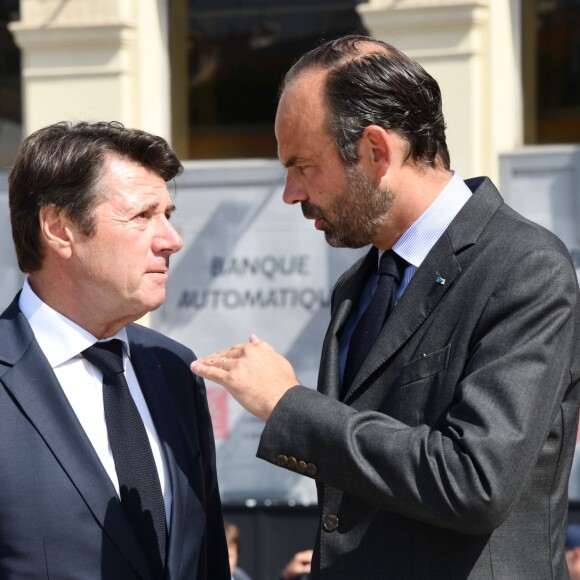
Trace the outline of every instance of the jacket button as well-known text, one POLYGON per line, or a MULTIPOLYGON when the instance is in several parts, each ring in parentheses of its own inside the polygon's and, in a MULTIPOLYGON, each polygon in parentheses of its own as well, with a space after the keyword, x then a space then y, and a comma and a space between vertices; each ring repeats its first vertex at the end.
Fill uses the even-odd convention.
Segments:
POLYGON ((332 532, 338 528, 338 517, 335 515, 328 515, 323 518, 323 526, 324 530, 328 532, 332 532))
POLYGON ((291 456, 289 458, 288 456, 287 468, 291 470, 296 470, 297 466, 297 461, 295 457, 291 456))
POLYGON ((297 471, 302 474, 306 473, 307 467, 307 466, 306 462, 302 461, 299 461, 297 467, 297 471))
POLYGON ((306 471, 307 475, 312 476, 313 476, 317 473, 317 469, 316 465, 312 463, 308 463, 306 467, 306 471))
POLYGON ((281 467, 286 467, 286 466, 288 462, 288 458, 287 456, 283 454, 279 454, 276 458, 276 463, 281 467))

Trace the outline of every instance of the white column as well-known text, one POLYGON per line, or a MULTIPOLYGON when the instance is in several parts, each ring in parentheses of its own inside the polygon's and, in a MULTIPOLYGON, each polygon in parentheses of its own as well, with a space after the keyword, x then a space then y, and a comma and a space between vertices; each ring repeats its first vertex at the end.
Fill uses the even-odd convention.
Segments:
POLYGON ((40 127, 61 120, 117 120, 128 126, 141 128, 170 138, 170 110, 169 62, 167 46, 166 0, 25 0, 21 0, 21 20, 9 25, 22 52, 23 97, 23 122, 25 135, 40 127))

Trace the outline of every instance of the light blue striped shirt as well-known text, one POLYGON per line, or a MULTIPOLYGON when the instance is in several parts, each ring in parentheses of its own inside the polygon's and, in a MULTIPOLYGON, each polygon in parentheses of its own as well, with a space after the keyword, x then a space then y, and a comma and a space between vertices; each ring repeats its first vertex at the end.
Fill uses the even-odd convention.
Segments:
MULTIPOLYGON (((455 171, 450 181, 438 196, 419 218, 410 226, 393 246, 392 248, 395 253, 406 260, 409 264, 405 270, 401 283, 397 291, 396 299, 399 300, 413 276, 427 255, 471 196, 471 191, 455 171)), ((379 250, 379 259, 383 252, 379 250)))

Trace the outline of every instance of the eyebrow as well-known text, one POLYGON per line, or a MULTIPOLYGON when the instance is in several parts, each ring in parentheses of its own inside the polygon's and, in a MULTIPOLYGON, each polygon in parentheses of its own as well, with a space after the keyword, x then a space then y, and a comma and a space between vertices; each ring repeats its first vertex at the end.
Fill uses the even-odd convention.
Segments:
MULTIPOLYGON (((160 205, 160 203, 156 201, 154 202, 153 202, 148 205, 143 209, 140 211, 153 211, 157 209, 160 205)), ((176 209, 175 203, 170 205, 165 208, 165 212, 173 213, 176 209)))
POLYGON ((290 168, 298 164, 303 163, 308 160, 305 158, 294 155, 292 155, 292 156, 282 163, 286 168, 290 168))

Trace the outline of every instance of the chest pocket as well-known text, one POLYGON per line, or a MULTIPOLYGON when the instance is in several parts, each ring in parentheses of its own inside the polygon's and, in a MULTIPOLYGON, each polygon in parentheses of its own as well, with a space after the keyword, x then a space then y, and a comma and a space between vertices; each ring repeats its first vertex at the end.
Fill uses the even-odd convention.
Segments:
POLYGON ((416 426, 424 423, 426 405, 430 396, 436 395, 440 381, 444 380, 446 369, 448 365, 451 345, 449 344, 443 348, 434 352, 426 354, 409 362, 402 367, 386 401, 387 406, 385 410, 388 414, 410 426, 416 426))

